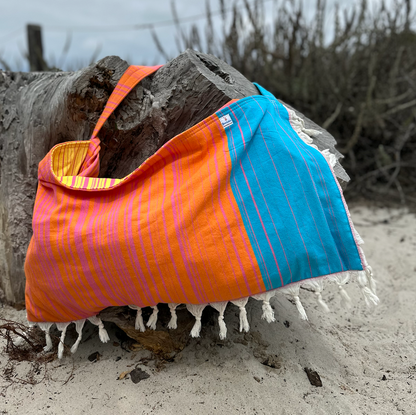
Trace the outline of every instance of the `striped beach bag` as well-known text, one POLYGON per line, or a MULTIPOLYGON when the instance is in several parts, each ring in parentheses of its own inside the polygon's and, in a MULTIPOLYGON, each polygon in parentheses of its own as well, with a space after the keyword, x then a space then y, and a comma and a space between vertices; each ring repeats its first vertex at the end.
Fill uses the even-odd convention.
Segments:
POLYGON ((135 85, 160 67, 130 66, 111 95, 90 140, 66 142, 53 147, 39 165, 38 188, 33 215, 33 234, 25 261, 27 319, 32 324, 36 324, 46 332, 46 351, 52 347, 49 329, 54 323, 62 333, 58 356, 62 356, 63 342, 68 325, 75 322, 78 338, 71 350, 75 352, 79 344, 86 319, 99 326, 101 341, 108 341, 108 334, 97 314, 106 307, 127 305, 137 310, 136 329, 146 330, 142 315, 142 307, 154 307, 146 326, 155 330, 159 303, 168 303, 172 315, 169 328, 177 327, 176 306, 184 303, 196 320, 190 336, 199 337, 202 312, 207 305, 219 311, 220 338, 226 337, 224 312, 229 302, 240 308, 240 332, 249 330, 245 307, 250 296, 262 302, 263 318, 269 322, 275 321, 270 299, 279 292, 292 298, 303 319, 308 319, 299 297, 300 286, 306 286, 315 291, 319 304, 327 310, 321 294, 325 281, 337 283, 343 303, 351 301, 343 287, 352 278, 357 281, 368 304, 378 302, 371 270, 366 261, 361 246, 362 241, 354 228, 340 187, 333 173, 335 158, 328 150, 319 151, 310 137, 318 132, 305 129, 302 119, 257 84, 260 94, 233 101, 193 127, 174 137, 128 176, 115 179, 99 178, 100 129, 112 112, 135 85))

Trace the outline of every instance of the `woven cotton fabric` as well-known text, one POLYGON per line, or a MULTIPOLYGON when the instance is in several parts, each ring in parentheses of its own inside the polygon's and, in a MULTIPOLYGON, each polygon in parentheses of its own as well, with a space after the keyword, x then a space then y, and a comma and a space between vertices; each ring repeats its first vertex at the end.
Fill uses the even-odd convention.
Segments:
POLYGON ((341 192, 330 165, 320 151, 305 143, 295 130, 288 109, 260 86, 261 95, 248 97, 233 102, 168 142, 127 177, 118 179, 98 178, 100 142, 98 136, 99 130, 112 111, 138 81, 158 68, 130 67, 113 94, 91 140, 70 142, 56 145, 39 164, 39 183, 33 215, 33 236, 28 249, 25 266, 27 315, 30 322, 70 322, 93 316, 106 307, 132 304, 142 307, 165 303, 208 304, 252 296, 299 282, 351 271, 363 271, 365 264, 357 245, 341 192))

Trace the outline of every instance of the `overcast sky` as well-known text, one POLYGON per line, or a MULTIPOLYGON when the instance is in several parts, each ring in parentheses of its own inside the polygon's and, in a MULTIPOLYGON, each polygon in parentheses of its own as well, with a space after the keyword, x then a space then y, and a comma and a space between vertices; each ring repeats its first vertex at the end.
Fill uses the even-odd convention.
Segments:
MULTIPOLYGON (((120 0, 116 2, 108 0, 21 0, 15 1, 0 0, 0 61, 5 60, 13 70, 27 70, 28 66, 23 57, 27 50, 27 45, 25 27, 27 23, 41 24, 43 31, 43 39, 44 55, 47 61, 63 69, 77 69, 88 64, 95 51, 100 50, 97 59, 110 55, 118 55, 132 64, 149 64, 163 63, 164 59, 156 50, 149 29, 133 30, 133 26, 172 20, 170 0, 120 0), (69 35, 71 39, 70 47, 64 59, 63 50, 69 35)), ((173 24, 154 27, 167 53, 175 57, 178 53, 175 41, 176 30, 173 24)), ((180 19, 205 13, 205 0, 175 0, 180 19)), ((327 0, 327 9, 326 26, 329 33, 332 28, 333 16, 336 0, 327 0)), ((273 16, 282 0, 263 0, 269 20, 273 16)), ((316 0, 303 0, 305 15, 312 19, 316 0)), ((351 8, 358 0, 337 1, 344 7, 351 8)), ((215 11, 219 9, 219 0, 210 0, 211 9, 215 11)), ((194 22, 203 28, 206 20, 194 18, 194 22)), ((380 4, 381 0, 369 0, 370 7, 380 4)), ((183 27, 188 29, 191 23, 184 23, 183 27)), ((225 4, 232 5, 231 0, 225 0, 225 4)), ((242 5, 242 0, 236 0, 242 5)))

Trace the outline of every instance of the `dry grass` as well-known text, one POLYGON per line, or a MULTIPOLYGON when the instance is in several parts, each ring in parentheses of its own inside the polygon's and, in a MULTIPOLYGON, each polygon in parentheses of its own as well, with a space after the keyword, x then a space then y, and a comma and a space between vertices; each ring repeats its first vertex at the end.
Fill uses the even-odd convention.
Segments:
MULTIPOLYGON (((56 359, 56 354, 51 352, 47 353, 43 352, 44 341, 44 334, 39 328, 35 327, 30 328, 20 323, 10 320, 0 319, 0 338, 5 339, 5 346, 3 351, 3 355, 7 360, 1 367, 1 374, 3 381, 0 387, 0 396, 5 397, 9 387, 18 384, 27 384, 34 385, 51 380, 55 380, 49 372, 49 364, 56 359), (18 365, 23 362, 28 363, 24 370, 18 370, 18 365)), ((72 361, 72 371, 63 384, 69 381, 73 375, 74 365, 72 361)), ((52 337, 56 349, 59 339, 55 336, 52 337)))
MULTIPOLYGON (((206 5, 207 20, 204 28, 196 24, 185 30, 173 6, 172 14, 175 21, 178 51, 191 48, 216 55, 230 64, 251 80, 259 83, 279 98, 301 111, 308 117, 328 130, 337 140, 339 149, 345 156, 343 164, 352 179, 347 189, 347 196, 416 205, 416 33, 410 22, 415 20, 411 8, 412 0, 396 0, 390 8, 381 1, 370 10, 365 0, 349 11, 336 9, 333 19, 333 30, 330 34, 325 24, 329 19, 324 0, 317 0, 314 19, 307 19, 300 0, 275 0, 275 17, 265 16, 264 1, 235 0, 227 3, 223 0, 219 0, 220 14, 212 12, 209 0, 206 5)), ((167 60, 174 57, 167 54, 155 31, 151 31, 156 47, 167 60)), ((69 38, 59 59, 48 63, 48 67, 60 66, 71 43, 69 38)), ((0 60, 0 64, 8 65, 0 60)))
MULTIPOLYGON (((397 0, 393 8, 389 10, 381 1, 378 10, 370 10, 365 0, 349 13, 337 8, 333 22, 334 32, 330 35, 323 24, 327 19, 325 1, 317 1, 314 20, 307 20, 299 0, 283 0, 279 2, 277 17, 271 22, 265 16, 263 2, 250 3, 245 0, 243 9, 234 2, 231 20, 229 14, 223 13, 220 32, 207 5, 207 22, 204 30, 194 25, 186 34, 177 19, 177 33, 179 49, 191 48, 214 54, 226 61, 251 80, 259 83, 279 98, 293 106, 333 134, 337 141, 339 150, 345 155, 343 165, 353 179, 346 192, 351 196, 396 200, 402 203, 415 203, 416 175, 416 34, 411 27, 412 15, 410 0, 397 0)), ((224 1, 219 1, 224 11, 224 1)))

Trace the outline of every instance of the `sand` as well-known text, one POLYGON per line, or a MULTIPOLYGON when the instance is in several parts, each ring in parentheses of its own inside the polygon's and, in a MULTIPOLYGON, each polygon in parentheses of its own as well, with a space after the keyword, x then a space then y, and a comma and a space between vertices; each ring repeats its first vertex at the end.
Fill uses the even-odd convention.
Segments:
MULTIPOLYGON (((327 286, 323 296, 332 312, 327 314, 321 312, 312 293, 302 290, 302 300, 309 318, 308 322, 300 320, 295 306, 281 295, 271 300, 278 321, 270 324, 261 319, 261 303, 251 299, 247 308, 251 329, 249 334, 238 333, 238 309, 232 306, 227 308, 225 319, 228 329, 227 340, 218 339, 218 326, 214 324, 203 326, 200 339, 190 339, 189 344, 172 362, 160 362, 147 351, 129 351, 117 338, 115 328, 107 325, 111 341, 105 345, 99 342, 96 326, 88 325, 77 354, 49 363, 44 381, 45 368, 40 366, 32 377, 40 383, 34 385, 18 383, 25 378, 32 365, 28 362, 15 363, 12 385, 5 379, 4 371, 8 366, 8 356, 2 351, 0 361, 0 394, 0 414, 194 414, 353 414, 416 414, 416 321, 416 216, 398 209, 389 210, 362 206, 352 208, 352 216, 357 229, 365 241, 364 250, 376 276, 381 304, 373 310, 367 309, 355 284, 346 286, 355 306, 350 310, 342 309, 335 287, 327 286), (134 384, 130 374, 119 380, 119 375, 138 367, 151 376, 134 384), (322 387, 312 386, 305 372, 305 366, 320 374, 322 387), (98 351, 102 358, 91 363, 87 357, 98 351), (275 368, 262 364, 267 360, 275 368)), ((0 317, 24 322, 25 312, 5 306, 0 309, 0 317)), ((1 340, 0 349, 5 348, 5 341, 1 340)))

